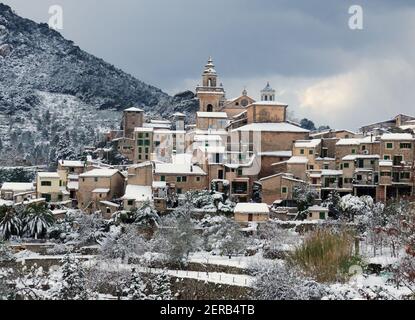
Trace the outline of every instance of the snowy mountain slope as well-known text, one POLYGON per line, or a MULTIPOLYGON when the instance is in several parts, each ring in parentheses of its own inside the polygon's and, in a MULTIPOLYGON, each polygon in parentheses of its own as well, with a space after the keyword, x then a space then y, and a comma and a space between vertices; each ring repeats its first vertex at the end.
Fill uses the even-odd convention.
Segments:
MULTIPOLYGON (((197 108, 197 101, 190 91, 171 97, 157 88, 146 84, 100 59, 83 51, 71 41, 65 39, 57 32, 48 28, 47 24, 38 24, 15 14, 10 7, 0 3, 0 165, 13 158, 28 159, 30 163, 37 163, 33 154, 36 146, 48 146, 54 135, 41 134, 42 126, 57 126, 63 128, 71 136, 76 135, 76 124, 82 125, 83 130, 90 131, 119 127, 120 111, 130 106, 138 106, 148 112, 149 116, 167 117, 177 111, 192 114, 197 108), (41 118, 46 109, 52 114, 56 114, 56 123, 43 123, 41 118), (26 139, 28 135, 32 135, 33 141, 26 139), (75 119, 70 119, 75 114, 75 119), (70 116, 65 118, 64 114, 70 116)), ((93 142, 88 139, 84 141, 69 141, 76 148, 93 142)), ((47 157, 44 149, 42 157, 47 157)))

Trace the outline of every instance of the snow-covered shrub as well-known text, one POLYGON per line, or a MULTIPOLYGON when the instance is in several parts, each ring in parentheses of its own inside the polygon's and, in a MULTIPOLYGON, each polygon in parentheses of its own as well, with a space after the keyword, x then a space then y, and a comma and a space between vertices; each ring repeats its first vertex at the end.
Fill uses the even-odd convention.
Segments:
POLYGON ((139 235, 135 226, 131 225, 126 225, 128 226, 123 227, 120 233, 108 233, 107 236, 100 241, 101 243, 100 252, 103 258, 108 259, 120 259, 124 262, 128 262, 130 258, 136 258, 142 255, 146 252, 148 248, 148 244, 144 238, 139 235))
POLYGON ((216 216, 212 217, 208 215, 200 222, 200 225, 203 229, 203 239, 204 249, 208 251, 216 251, 220 254, 231 256, 243 252, 246 246, 246 241, 240 230, 240 226, 231 219, 224 216, 216 216))
POLYGON ((11 250, 4 242, 0 241, 0 263, 3 262, 7 262, 16 260, 11 250))
POLYGON ((301 273, 294 268, 279 264, 274 264, 273 267, 264 268, 258 271, 255 275, 255 281, 253 285, 254 291, 253 298, 263 300, 320 300, 325 295, 326 291, 324 286, 312 280, 307 279, 302 276, 301 273))

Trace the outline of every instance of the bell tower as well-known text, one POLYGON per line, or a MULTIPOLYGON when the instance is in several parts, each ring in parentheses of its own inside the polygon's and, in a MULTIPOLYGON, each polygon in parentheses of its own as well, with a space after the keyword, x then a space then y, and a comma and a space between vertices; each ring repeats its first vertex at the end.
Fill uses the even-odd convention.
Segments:
POLYGON ((275 101, 275 90, 270 86, 269 81, 266 86, 261 92, 261 101, 275 101))
POLYGON ((199 107, 199 111, 204 112, 216 112, 221 110, 223 106, 225 99, 225 92, 222 85, 218 85, 218 78, 212 58, 210 57, 205 67, 204 71, 202 75, 202 86, 197 86, 196 91, 200 106, 199 107))

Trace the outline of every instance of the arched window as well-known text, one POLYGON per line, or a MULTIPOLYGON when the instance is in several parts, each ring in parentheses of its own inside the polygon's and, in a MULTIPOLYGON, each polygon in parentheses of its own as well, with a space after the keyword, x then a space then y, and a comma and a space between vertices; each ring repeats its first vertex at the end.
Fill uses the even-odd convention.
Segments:
POLYGON ((208 106, 207 104, 207 112, 213 112, 213 107, 210 103, 208 106))
POLYGON ((212 80, 210 77, 208 80, 208 86, 211 87, 212 87, 212 80))

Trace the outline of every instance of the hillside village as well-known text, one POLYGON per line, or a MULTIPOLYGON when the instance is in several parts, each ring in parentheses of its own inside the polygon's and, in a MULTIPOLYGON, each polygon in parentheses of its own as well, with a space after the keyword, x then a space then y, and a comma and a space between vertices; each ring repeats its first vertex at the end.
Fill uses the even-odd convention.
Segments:
MULTIPOLYGON (((73 213, 94 217, 104 224, 114 220, 128 225, 130 221, 146 221, 144 230, 139 231, 149 242, 157 232, 166 228, 160 221, 186 211, 202 234, 222 219, 221 236, 216 235, 215 246, 221 249, 209 258, 225 274, 239 274, 230 270, 233 255, 240 256, 239 264, 245 264, 262 249, 269 253, 261 259, 272 260, 291 251, 305 239, 306 231, 318 230, 318 226, 335 224, 342 215, 349 217, 343 226, 364 224, 366 230, 360 237, 354 236, 348 243, 352 243, 354 255, 375 252, 369 265, 373 268, 390 266, 400 258, 412 256, 414 244, 407 232, 413 235, 414 225, 415 177, 415 117, 401 114, 383 122, 366 125, 356 132, 344 129, 311 132, 287 118, 288 105, 279 101, 275 91, 268 82, 260 93, 260 101, 255 101, 245 89, 238 98, 227 99, 213 62, 210 57, 204 68, 200 85, 195 88, 200 107, 196 115, 196 123, 189 123, 185 114, 177 112, 168 119, 149 119, 143 110, 135 106, 124 109, 120 129, 106 132, 99 146, 87 150, 83 156, 59 159, 55 172, 38 167, 33 181, 4 181, 1 187, 0 206, 7 223, 1 225, 3 238, 11 241, 14 252, 29 251, 27 243, 50 246, 51 238, 47 222, 29 237, 30 241, 21 241, 22 233, 5 218, 8 213, 40 206, 48 209, 54 221, 65 223, 73 213), (386 207, 391 216, 400 216, 393 228, 403 232, 389 249, 390 224, 383 225, 375 214, 386 214, 386 207), (379 250, 379 238, 374 239, 373 229, 386 234, 379 250), (108 160, 115 157, 122 160, 117 165, 108 160), (278 249, 271 254, 269 248, 277 245, 278 249), (406 231, 401 230, 401 221, 405 221, 406 231), (256 247, 249 255, 249 247, 256 247)), ((204 259, 202 254, 192 247, 184 255, 196 264, 204 259)), ((360 290, 349 298, 384 298, 380 293, 364 295, 360 290)), ((244 287, 258 280, 251 274, 241 280, 244 287)), ((411 295, 409 284, 403 292, 394 291, 400 298, 411 295)), ((334 298, 341 290, 319 297, 334 298)), ((90 243, 94 249, 103 243, 97 240, 90 243)), ((187 225, 180 218, 178 229, 187 225)), ((215 282, 233 286, 230 282, 219 280, 215 282)), ((248 296, 238 292, 233 298, 248 296)), ((261 287, 261 282, 255 282, 255 288, 261 287)), ((187 278, 190 272, 200 271, 187 269, 187 278)))

